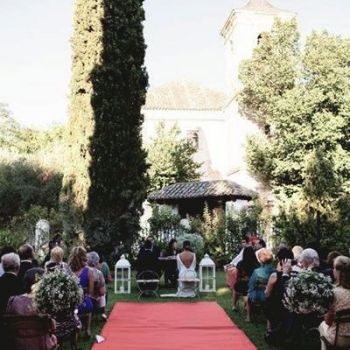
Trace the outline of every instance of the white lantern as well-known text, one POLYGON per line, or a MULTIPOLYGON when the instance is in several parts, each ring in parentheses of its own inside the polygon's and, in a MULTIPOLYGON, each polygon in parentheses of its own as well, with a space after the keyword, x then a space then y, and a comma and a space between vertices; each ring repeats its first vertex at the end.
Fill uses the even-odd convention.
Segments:
POLYGON ((130 294, 131 292, 131 266, 129 262, 125 257, 123 254, 121 257, 118 261, 115 266, 115 293, 118 294, 130 294))
POLYGON ((200 261, 199 267, 200 289, 199 287, 200 292, 215 292, 216 290, 216 273, 215 264, 208 254, 205 254, 204 258, 200 261))

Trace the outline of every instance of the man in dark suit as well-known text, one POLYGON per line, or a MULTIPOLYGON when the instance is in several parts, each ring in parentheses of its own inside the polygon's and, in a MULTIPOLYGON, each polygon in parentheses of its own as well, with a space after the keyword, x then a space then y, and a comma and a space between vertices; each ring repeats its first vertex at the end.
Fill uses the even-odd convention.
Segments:
POLYGON ((2 256, 1 260, 4 271, 4 274, 0 278, 0 315, 6 312, 6 309, 9 298, 14 295, 19 295, 21 292, 21 287, 20 282, 17 275, 19 271, 20 265, 20 259, 18 255, 14 253, 10 253, 2 256))
POLYGON ((137 267, 138 275, 142 272, 143 272, 148 270, 156 272, 160 277, 160 268, 159 261, 158 259, 160 255, 160 251, 158 247, 154 244, 150 238, 147 238, 145 241, 143 246, 141 247, 137 257, 137 267))
POLYGON ((26 272, 28 270, 34 267, 38 267, 34 259, 34 251, 32 246, 28 244, 24 244, 19 248, 18 252, 20 259, 20 268, 18 273, 18 277, 22 285, 22 292, 24 293, 23 279, 26 272))

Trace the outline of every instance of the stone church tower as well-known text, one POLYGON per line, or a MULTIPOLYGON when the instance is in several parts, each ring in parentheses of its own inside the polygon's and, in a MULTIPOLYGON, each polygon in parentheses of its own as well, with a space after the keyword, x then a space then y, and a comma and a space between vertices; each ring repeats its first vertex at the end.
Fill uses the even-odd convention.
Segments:
POLYGON ((196 140, 197 147, 196 160, 202 163, 202 180, 231 180, 250 189, 259 190, 259 185, 248 173, 245 158, 245 147, 247 136, 260 132, 257 126, 242 114, 236 101, 236 96, 241 86, 238 76, 240 63, 244 59, 250 58, 254 48, 258 45, 259 37, 263 32, 269 31, 276 17, 286 20, 293 18, 295 13, 277 9, 266 0, 249 0, 245 6, 232 10, 221 31, 226 52, 226 75, 221 79, 226 79, 228 87, 225 93, 220 92, 188 82, 177 81, 149 90, 147 96, 146 104, 143 108, 145 119, 143 130, 143 139, 146 144, 154 137, 156 127, 161 120, 166 126, 170 127, 176 123, 180 129, 183 137, 190 137, 196 140))
POLYGON ((236 92, 240 87, 238 76, 239 74, 239 67, 242 60, 250 58, 254 49, 258 44, 262 33, 270 30, 275 18, 278 17, 283 20, 289 20, 295 17, 295 13, 278 9, 273 6, 266 0, 249 0, 247 4, 240 8, 232 10, 221 32, 224 42, 226 54, 226 77, 231 94, 236 92))
POLYGON ((254 49, 259 43, 262 33, 270 30, 276 17, 285 20, 289 20, 296 16, 295 13, 283 10, 277 9, 266 0, 249 0, 247 4, 240 8, 232 10, 222 29, 221 34, 224 40, 226 56, 226 77, 228 89, 227 93, 228 101, 224 111, 227 133, 227 143, 229 148, 227 165, 231 168, 227 169, 226 176, 232 180, 249 188, 258 189, 258 185, 247 172, 247 167, 245 159, 245 145, 247 137, 260 132, 257 126, 244 116, 239 109, 236 99, 236 95, 242 87, 239 77, 239 70, 242 60, 250 58, 254 49))

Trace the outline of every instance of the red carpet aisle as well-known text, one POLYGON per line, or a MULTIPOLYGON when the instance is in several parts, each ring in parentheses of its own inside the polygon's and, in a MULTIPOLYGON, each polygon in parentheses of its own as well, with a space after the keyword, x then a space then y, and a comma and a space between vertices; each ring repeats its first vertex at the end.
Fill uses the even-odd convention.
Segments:
POLYGON ((102 335, 106 338, 105 342, 93 345, 93 350, 179 350, 183 349, 200 350, 256 350, 256 348, 239 328, 233 324, 222 308, 214 302, 182 303, 173 303, 118 303, 114 308, 107 323, 103 329, 102 335))

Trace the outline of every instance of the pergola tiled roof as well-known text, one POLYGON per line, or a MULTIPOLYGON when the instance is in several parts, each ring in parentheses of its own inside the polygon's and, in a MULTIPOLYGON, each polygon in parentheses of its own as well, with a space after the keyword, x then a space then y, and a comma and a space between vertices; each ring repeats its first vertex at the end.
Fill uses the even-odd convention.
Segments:
POLYGON ((181 110, 221 110, 227 102, 227 97, 223 92, 203 87, 193 82, 179 81, 163 85, 159 87, 150 89, 147 93, 146 103, 142 109, 181 110))
POLYGON ((227 200, 244 199, 250 200, 255 196, 255 192, 237 184, 237 183, 227 180, 219 180, 215 181, 206 181, 186 182, 178 183, 164 187, 163 189, 151 193, 148 197, 149 201, 160 202, 175 201, 173 200, 184 199, 215 198, 219 199, 222 198, 227 200))

